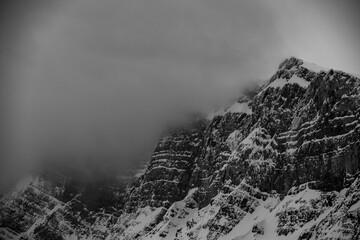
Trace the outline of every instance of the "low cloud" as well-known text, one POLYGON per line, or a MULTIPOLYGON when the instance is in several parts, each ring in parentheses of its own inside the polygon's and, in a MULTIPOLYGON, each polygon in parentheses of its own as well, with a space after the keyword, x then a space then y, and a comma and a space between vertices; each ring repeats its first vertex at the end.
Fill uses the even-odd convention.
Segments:
POLYGON ((17 62, 11 66, 14 80, 5 86, 12 90, 7 98, 8 120, 6 135, 6 143, 0 176, 5 180, 15 173, 35 169, 44 162, 51 160, 66 162, 93 174, 127 174, 139 168, 142 162, 148 161, 151 152, 165 126, 181 122, 188 113, 210 108, 235 98, 248 82, 266 79, 274 71, 281 60, 294 52, 284 42, 284 34, 278 16, 282 11, 264 1, 208 1, 194 0, 116 1, 77 0, 60 4, 29 27, 25 32, 17 62))

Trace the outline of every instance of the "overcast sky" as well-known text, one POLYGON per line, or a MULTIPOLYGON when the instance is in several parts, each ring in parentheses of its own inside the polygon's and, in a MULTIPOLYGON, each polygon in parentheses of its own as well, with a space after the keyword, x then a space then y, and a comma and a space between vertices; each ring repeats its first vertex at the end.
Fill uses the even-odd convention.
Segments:
POLYGON ((2 184, 30 169, 36 169, 41 161, 57 160, 70 162, 80 168, 96 169, 89 174, 97 175, 100 171, 113 174, 124 174, 139 168, 142 162, 146 162, 164 126, 180 121, 188 112, 207 109, 234 99, 248 82, 268 79, 283 59, 292 55, 323 66, 358 73, 360 64, 359 2, 355 1, 320 0, 316 1, 264 0, 239 1, 239 0, 82 0, 65 1, 45 0, 13 0, 3 2, 1 7, 0 74, 1 146, 0 175, 2 184))

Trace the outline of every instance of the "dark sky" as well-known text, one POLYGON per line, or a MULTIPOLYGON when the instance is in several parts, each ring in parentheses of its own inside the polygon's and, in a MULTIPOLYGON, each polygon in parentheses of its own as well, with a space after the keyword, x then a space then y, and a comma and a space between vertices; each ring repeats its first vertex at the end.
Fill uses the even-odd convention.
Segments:
POLYGON ((109 173, 120 174, 131 172, 147 160, 164 126, 183 121, 188 112, 210 108, 217 104, 222 104, 234 99, 248 82, 268 79, 283 58, 293 55, 326 67, 359 73, 360 58, 359 1, 337 0, 300 1, 278 0, 271 1, 205 0, 82 0, 66 1, 44 0, 13 0, 2 2, 0 30, 2 36, 0 41, 1 145, 0 177, 3 184, 31 169, 36 169, 43 161, 56 160, 68 162, 82 169, 96 169, 89 174, 109 173))

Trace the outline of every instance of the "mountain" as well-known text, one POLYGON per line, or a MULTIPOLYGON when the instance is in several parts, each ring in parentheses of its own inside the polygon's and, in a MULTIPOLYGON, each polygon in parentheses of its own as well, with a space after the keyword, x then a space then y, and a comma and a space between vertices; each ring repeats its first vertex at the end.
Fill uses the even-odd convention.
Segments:
POLYGON ((283 61, 268 83, 253 94, 243 96, 232 105, 196 120, 190 126, 172 129, 160 139, 145 170, 136 176, 127 187, 104 183, 89 187, 75 188, 71 179, 51 171, 23 181, 16 188, 1 199, 0 212, 0 239, 187 239, 234 239, 238 240, 263 239, 360 239, 360 79, 352 74, 323 68, 293 57, 283 61))

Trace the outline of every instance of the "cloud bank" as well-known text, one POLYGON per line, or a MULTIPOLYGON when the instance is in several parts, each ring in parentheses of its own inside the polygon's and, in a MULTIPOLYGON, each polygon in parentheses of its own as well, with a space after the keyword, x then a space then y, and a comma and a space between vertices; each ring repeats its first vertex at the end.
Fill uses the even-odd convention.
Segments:
MULTIPOLYGON (((339 58, 354 59, 345 43, 354 41, 359 35, 349 37, 347 30, 340 28, 344 22, 332 20, 325 14, 334 10, 330 9, 319 15, 321 8, 307 2, 303 4, 293 1, 254 1, 156 0, 152 1, 78 0, 48 5, 34 21, 29 23, 16 39, 22 39, 10 46, 17 50, 10 62, 1 64, 10 69, 3 86, 5 97, 3 110, 4 116, 3 152, 1 172, 2 183, 29 170, 37 168, 45 162, 55 161, 68 163, 94 177, 101 174, 128 174, 147 161, 156 142, 164 127, 184 121, 188 113, 210 108, 216 105, 223 104, 236 97, 244 86, 250 82, 267 79, 275 70, 278 64, 285 56, 294 55, 310 60, 321 60, 328 63, 329 49, 339 58), (334 30, 343 33, 334 38, 334 30), (327 39, 325 46, 323 40, 331 35, 333 39, 327 39), (320 34, 319 25, 325 32, 320 34)), ((29 6, 30 15, 35 9, 29 6)), ((341 66, 336 62, 329 65, 341 66)))

